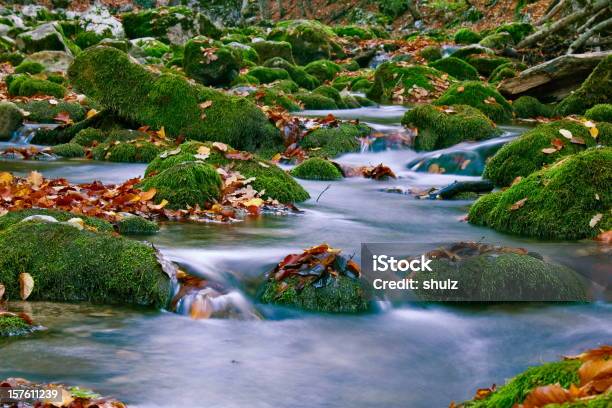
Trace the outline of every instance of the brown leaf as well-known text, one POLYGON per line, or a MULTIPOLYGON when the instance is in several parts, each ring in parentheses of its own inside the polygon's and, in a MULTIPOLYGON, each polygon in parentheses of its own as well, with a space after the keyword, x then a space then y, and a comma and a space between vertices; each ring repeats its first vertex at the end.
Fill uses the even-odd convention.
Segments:
POLYGON ((528 198, 524 198, 516 202, 510 207, 510 211, 514 211, 519 209, 523 207, 528 198))
POLYGON ((553 403, 561 404, 572 401, 572 397, 570 392, 562 387, 558 384, 544 386, 538 387, 529 393, 522 404, 523 408, 540 408, 553 403))
POLYGON ((140 194, 140 200, 143 201, 149 201, 154 198, 155 194, 156 196, 157 190, 154 188, 152 188, 147 191, 140 194))
POLYGON ((34 287, 34 281, 32 277, 29 273, 21 273, 19 276, 20 292, 20 296, 22 300, 26 300, 31 294, 34 287))
POLYGON ((206 319, 210 318, 214 310, 212 303, 207 295, 203 294, 198 294, 193 301, 191 305, 189 314, 192 319, 206 319))
POLYGON ((70 116, 68 112, 61 112, 57 114, 53 119, 58 122, 69 125, 74 123, 70 116))
POLYGON ((583 138, 577 137, 572 137, 570 140, 571 143, 576 144, 582 145, 586 145, 586 143, 583 138))
POLYGON ((5 287, 4 285, 0 283, 0 300, 1 300, 5 292, 5 287))
POLYGON ((457 92, 460 93, 464 92, 465 89, 464 86, 460 86, 457 88, 457 92))
POLYGON ((33 187, 38 188, 36 187, 40 187, 43 182, 43 179, 42 174, 36 171, 31 171, 27 178, 28 183, 33 187))

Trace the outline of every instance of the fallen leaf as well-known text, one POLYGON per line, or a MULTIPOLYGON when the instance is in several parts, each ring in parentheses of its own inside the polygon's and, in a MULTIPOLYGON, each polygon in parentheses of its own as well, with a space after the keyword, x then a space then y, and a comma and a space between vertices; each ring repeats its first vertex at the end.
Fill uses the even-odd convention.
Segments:
POLYGON ((35 188, 40 186, 42 184, 43 180, 42 174, 36 171, 31 171, 27 178, 28 183, 35 188))
POLYGON ((11 184, 13 180, 13 177, 11 173, 5 172, 1 172, 0 175, 0 185, 7 184, 11 184))
POLYGON ((572 139, 573 135, 572 134, 569 130, 564 129, 560 129, 559 132, 561 135, 568 139, 572 139))
POLYGON ((538 408, 546 406, 546 405, 555 403, 560 404, 571 401, 573 399, 569 391, 563 388, 558 384, 552 384, 554 385, 549 385, 537 387, 527 395, 522 405, 523 408, 538 408))
POLYGON ((181 150, 180 146, 175 149, 171 150, 167 150, 162 153, 161 153, 159 157, 163 159, 167 158, 167 157, 179 154, 181 151, 181 150))
POLYGON ((202 160, 204 160, 208 158, 210 154, 210 148, 209 148, 206 146, 200 146, 198 149, 197 153, 194 157, 197 159, 202 160))
POLYGON ((584 121, 584 126, 588 128, 592 128, 596 126, 594 122, 590 121, 586 121, 585 123, 584 121))
POLYGON ((225 152, 228 150, 228 146, 226 144, 219 142, 213 142, 212 145, 215 148, 220 151, 225 152))
POLYGON ((155 188, 152 188, 147 191, 140 194, 140 200, 143 201, 150 201, 156 195, 157 191, 155 188))
POLYGON ((586 143, 583 138, 577 137, 572 137, 570 140, 571 143, 576 144, 582 145, 586 145, 586 143))
POLYGON ((556 138, 552 140, 551 143, 557 150, 561 150, 564 146, 564 142, 560 139, 558 138, 556 138))
POLYGON ((547 154, 553 154, 557 152, 559 150, 551 146, 551 148, 545 148, 541 150, 542 153, 547 154))
POLYGON ((88 119, 98 114, 98 111, 94 109, 91 109, 87 112, 86 117, 88 119))
POLYGON ((256 207, 260 207, 265 202, 260 198, 259 198, 255 197, 257 198, 252 198, 242 203, 245 207, 256 206, 256 207))
POLYGON ((68 112, 61 112, 57 114, 53 119, 58 122, 69 125, 74 123, 70 116, 68 112))
POLYGON ((589 224, 590 227, 593 228, 600 222, 603 217, 603 214, 599 213, 593 216, 590 221, 589 224))
POLYGON ((0 283, 0 300, 1 300, 5 292, 5 287, 4 285, 0 283))
POLYGON ((516 202, 510 207, 510 211, 514 211, 519 209, 523 207, 528 198, 524 198, 516 202))
POLYGON ((164 126, 162 126, 160 130, 156 132, 157 135, 163 139, 167 138, 166 137, 166 135, 164 126))
POLYGON ((151 209, 158 210, 163 208, 169 203, 168 200, 164 199, 158 204, 156 205, 151 205, 149 206, 151 209))
POLYGON ((599 134, 599 130, 595 127, 593 127, 589 128, 589 130, 590 135, 594 138, 597 138, 599 134))
POLYGON ((203 110, 209 107, 213 104, 213 101, 211 100, 209 100, 199 104, 199 108, 203 110))
POLYGON ((465 89, 464 86, 460 86, 457 88, 457 92, 460 93, 464 92, 465 89))
POLYGON ((29 273, 24 272, 19 275, 20 292, 20 296, 22 300, 26 300, 31 294, 34 287, 34 281, 32 277, 29 273))
POLYGON ((603 232, 596 237, 595 240, 601 242, 605 244, 611 244, 612 242, 612 230, 608 231, 603 232))

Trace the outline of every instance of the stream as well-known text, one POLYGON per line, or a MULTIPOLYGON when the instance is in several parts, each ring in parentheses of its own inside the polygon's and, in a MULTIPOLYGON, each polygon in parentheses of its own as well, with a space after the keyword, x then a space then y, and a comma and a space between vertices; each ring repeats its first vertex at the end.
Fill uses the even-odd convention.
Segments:
MULTIPOLYGON (((313 198, 299 206, 301 215, 253 217, 232 225, 175 223, 162 223, 160 233, 145 238, 189 272, 217 281, 235 290, 247 304, 264 318, 260 320, 215 319, 195 321, 180 315, 134 308, 38 302, 15 302, 13 309, 30 312, 36 322, 50 328, 25 338, 0 340, 0 377, 24 377, 34 381, 55 381, 82 385, 116 397, 135 407, 204 407, 302 408, 325 407, 437 408, 472 397, 477 388, 499 384, 527 367, 609 342, 612 337, 612 307, 602 290, 610 283, 609 256, 600 252, 594 242, 548 242, 502 234, 461 221, 472 201, 432 201, 384 191, 395 186, 402 189, 440 187, 458 180, 475 180, 479 177, 415 172, 407 164, 439 153, 419 153, 407 148, 342 155, 337 161, 343 164, 369 165, 386 164, 399 176, 387 181, 351 178, 335 182, 299 180, 313 198), (415 255, 447 243, 468 240, 522 247, 542 254, 545 259, 569 266, 591 279, 590 291, 598 301, 590 304, 524 304, 477 306, 418 305, 396 297, 379 300, 376 312, 357 316, 315 314, 255 303, 255 294, 263 275, 287 254, 324 242, 359 260, 361 242, 402 242, 415 255)), ((1 161, 0 170, 24 175, 35 169, 50 178, 64 177, 74 182, 118 183, 143 174, 146 166, 75 160, 50 161, 1 161)), ((405 108, 395 106, 330 112, 340 119, 358 119, 380 132, 401 132, 400 120, 405 108)), ((502 126, 503 135, 491 141, 453 146, 444 152, 475 151, 508 141, 526 130, 527 126, 502 126)), ((304 111, 303 116, 328 115, 328 111, 304 111)))

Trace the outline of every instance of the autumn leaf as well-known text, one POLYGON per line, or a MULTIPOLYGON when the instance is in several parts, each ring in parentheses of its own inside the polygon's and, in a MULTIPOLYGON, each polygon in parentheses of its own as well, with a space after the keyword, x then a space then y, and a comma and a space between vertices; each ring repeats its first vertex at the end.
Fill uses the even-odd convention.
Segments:
POLYGON ((34 287, 34 281, 32 277, 29 273, 21 273, 19 276, 20 292, 20 296, 22 300, 26 300, 31 294, 34 287))
POLYGON ((583 123, 585 127, 590 128, 592 128, 596 126, 594 122, 590 121, 586 121, 583 123))
POLYGON ((204 102, 199 104, 199 108, 203 110, 208 108, 209 107, 213 104, 213 102, 212 100, 208 100, 204 102))
POLYGON ((156 132, 157 135, 163 139, 166 139, 166 135, 164 126, 162 126, 160 130, 156 132))
POLYGON ((140 200, 143 201, 150 201, 156 195, 157 191, 155 188, 152 188, 147 191, 140 194, 140 200))
POLYGON ((592 228, 593 228, 600 222, 603 217, 603 215, 602 213, 598 213, 593 216, 589 222, 589 226, 592 228))
POLYGON ((150 204, 149 207, 150 208, 154 210, 159 210, 163 208, 169 203, 168 200, 164 199, 160 202, 160 203, 156 205, 150 204))
POLYGON ((510 207, 510 211, 514 211, 519 209, 523 207, 528 198, 524 198, 516 202, 510 207))
POLYGON ((98 114, 98 111, 94 109, 91 109, 87 112, 86 117, 88 119, 89 119, 98 114))
POLYGON ((239 151, 237 152, 226 153, 225 156, 228 159, 236 160, 247 161, 253 158, 253 157, 252 153, 239 151))
POLYGON ((42 174, 36 171, 31 171, 27 178, 28 183, 33 187, 38 188, 36 187, 40 187, 43 182, 43 179, 42 174))
POLYGON ((595 127, 593 127, 589 128, 589 130, 590 135, 594 138, 597 138, 599 134, 599 130, 595 127))
POLYGON ((5 292, 5 287, 4 285, 0 283, 0 300, 2 299, 5 292))
POLYGON ((159 157, 163 159, 167 158, 167 157, 179 154, 181 151, 181 150, 180 146, 175 149, 171 150, 167 150, 162 153, 161 153, 159 157))
POLYGON ((560 129, 559 132, 562 136, 568 139, 572 139, 573 135, 572 134, 569 130, 564 129, 560 129))
POLYGON ((58 122, 69 125, 74 123, 70 116, 68 112, 61 112, 57 114, 53 119, 58 122))
POLYGON ((553 146, 558 150, 560 150, 565 146, 562 140, 558 138, 556 138, 551 141, 552 146, 553 146))
POLYGON ((562 404, 573 400, 571 393, 567 390, 563 388, 558 384, 552 384, 554 385, 549 385, 537 387, 527 395, 522 405, 523 408, 540 408, 550 404, 562 404))
POLYGON ((603 232, 594 239, 605 244, 611 244, 612 242, 612 230, 608 231, 603 232))
POLYGON ((556 148, 552 147, 550 148, 545 148, 541 150, 542 153, 547 154, 553 154, 557 152, 558 150, 556 148))
POLYGON ((7 172, 0 172, 0 185, 6 184, 10 184, 12 183, 14 178, 13 177, 11 173, 7 172))
POLYGON ((585 140, 579 137, 572 137, 570 140, 571 143, 576 144, 582 145, 586 145, 585 140))
POLYGON ((219 142, 213 142, 212 145, 213 147, 222 152, 226 152, 228 150, 228 146, 226 144, 219 142))
POLYGON ((256 206, 254 207, 259 207, 263 205, 264 201, 260 198, 252 198, 242 203, 245 207, 256 206))
POLYGON ((195 157, 195 158, 200 160, 204 160, 208 158, 210 154, 210 148, 209 148, 206 146, 200 146, 197 151, 197 154, 193 156, 195 157))
POLYGON ((457 92, 460 93, 464 92, 465 89, 464 86, 460 86, 457 88, 457 92))

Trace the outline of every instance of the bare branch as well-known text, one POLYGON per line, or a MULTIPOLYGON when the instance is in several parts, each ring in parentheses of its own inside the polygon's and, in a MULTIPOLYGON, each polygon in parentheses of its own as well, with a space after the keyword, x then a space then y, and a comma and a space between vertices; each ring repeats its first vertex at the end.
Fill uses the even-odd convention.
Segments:
POLYGON ((565 7, 567 0, 561 0, 553 7, 541 18, 536 23, 537 27, 538 26, 544 23, 549 20, 557 14, 561 9, 565 7))
POLYGON ((595 33, 604 29, 612 26, 612 17, 602 21, 589 29, 579 36, 570 46, 566 54, 571 54, 582 47, 590 37, 594 35, 595 33))
POLYGON ((610 11, 606 8, 603 9, 596 13, 591 17, 580 27, 576 30, 577 33, 581 33, 587 29, 589 27, 602 15, 610 11))

